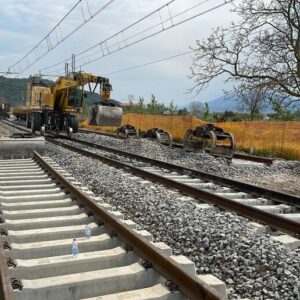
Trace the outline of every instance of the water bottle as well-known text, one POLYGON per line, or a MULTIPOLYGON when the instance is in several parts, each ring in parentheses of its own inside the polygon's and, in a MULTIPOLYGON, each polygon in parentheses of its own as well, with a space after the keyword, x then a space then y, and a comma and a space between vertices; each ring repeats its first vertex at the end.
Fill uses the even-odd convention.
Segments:
POLYGON ((89 226, 88 223, 85 227, 85 238, 88 239, 91 237, 91 231, 89 226))
POLYGON ((79 252, 78 245, 76 239, 74 238, 72 242, 72 255, 74 258, 77 257, 77 256, 79 252))

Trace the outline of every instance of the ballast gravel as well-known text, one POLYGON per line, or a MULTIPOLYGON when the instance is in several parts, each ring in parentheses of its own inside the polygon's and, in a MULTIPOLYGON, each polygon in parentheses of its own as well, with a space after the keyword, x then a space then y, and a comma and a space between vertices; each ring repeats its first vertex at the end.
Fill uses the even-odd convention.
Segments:
POLYGON ((195 263, 198 274, 210 273, 227 283, 229 299, 247 298, 260 300, 265 299, 300 299, 300 249, 290 250, 275 242, 270 239, 271 233, 267 231, 263 232, 256 232, 247 220, 234 214, 212 207, 205 209, 198 209, 194 202, 182 200, 182 195, 157 184, 141 181, 132 175, 94 160, 56 146, 47 145, 48 155, 80 181, 90 188, 97 196, 101 196, 117 210, 121 211, 127 219, 131 219, 144 229, 152 233, 155 241, 163 241, 173 248, 174 253, 186 255, 195 263))
POLYGON ((267 166, 261 163, 257 163, 235 159, 230 163, 227 159, 221 158, 215 158, 209 155, 198 153, 186 153, 183 149, 175 148, 169 148, 156 142, 145 139, 134 139, 124 140, 92 133, 88 134, 82 133, 77 133, 73 138, 77 138, 109 147, 115 148, 132 153, 176 164, 206 172, 254 184, 284 192, 300 196, 300 161, 276 160, 271 166, 267 166))

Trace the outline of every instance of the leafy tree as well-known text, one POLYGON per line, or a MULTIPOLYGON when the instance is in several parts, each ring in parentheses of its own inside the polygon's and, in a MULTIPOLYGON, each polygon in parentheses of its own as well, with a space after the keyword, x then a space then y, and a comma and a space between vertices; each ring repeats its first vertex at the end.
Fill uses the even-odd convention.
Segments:
POLYGON ((203 116, 204 116, 204 120, 207 121, 209 121, 209 107, 207 102, 205 102, 205 106, 203 116))
POLYGON ((221 75, 225 75, 227 81, 239 84, 246 88, 261 88, 273 95, 280 95, 285 101, 281 101, 280 105, 289 105, 296 101, 300 101, 300 0, 243 0, 237 5, 233 3, 233 9, 240 17, 238 22, 234 22, 225 28, 219 27, 215 29, 207 40, 197 41, 194 49, 194 58, 190 77, 194 79, 195 83, 194 89, 198 92, 206 87, 210 81, 221 75))
POLYGON ((139 104, 140 108, 144 108, 144 97, 141 97, 140 95, 138 102, 138 106, 139 104))
POLYGON ((163 113, 165 109, 164 104, 158 102, 153 94, 152 94, 150 98, 150 102, 147 105, 147 110, 146 110, 148 114, 158 115, 163 113))
POLYGON ((187 108, 183 107, 185 108, 180 109, 179 108, 177 112, 178 114, 179 115, 188 115, 189 114, 189 110, 188 112, 187 108))
POLYGON ((279 121, 293 121, 295 116, 293 112, 290 110, 286 108, 282 107, 280 101, 277 101, 273 99, 271 99, 270 102, 272 106, 274 113, 268 115, 272 120, 279 121))
POLYGON ((178 109, 176 105, 175 106, 173 101, 172 99, 168 107, 166 108, 169 113, 169 114, 173 115, 177 113, 178 109))

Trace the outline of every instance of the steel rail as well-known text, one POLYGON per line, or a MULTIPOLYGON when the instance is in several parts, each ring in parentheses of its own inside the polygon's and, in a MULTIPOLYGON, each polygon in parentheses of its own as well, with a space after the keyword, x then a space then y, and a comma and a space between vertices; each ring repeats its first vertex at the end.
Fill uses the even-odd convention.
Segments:
POLYGON ((85 141, 80 139, 76 139, 63 136, 58 136, 59 138, 66 139, 70 141, 88 146, 94 148, 106 151, 141 161, 160 167, 164 168, 197 178, 205 180, 214 182, 214 183, 238 189, 241 191, 253 194, 257 196, 261 196, 266 197, 271 200, 277 202, 295 206, 300 208, 300 198, 296 196, 290 194, 279 192, 247 183, 245 183, 235 180, 200 171, 193 169, 151 158, 131 153, 117 149, 85 141))
POLYGON ((15 300, 16 298, 14 294, 11 282, 11 278, 7 263, 5 251, 3 247, 4 241, 3 237, 0 234, 0 299, 3 300, 15 300))
POLYGON ((216 205, 222 208, 236 213, 248 218, 268 225, 271 227, 295 236, 300 237, 300 223, 284 217, 258 209, 218 195, 213 194, 209 192, 195 188, 185 184, 144 170, 116 160, 67 144, 48 137, 45 139, 52 143, 63 147, 72 151, 77 152, 85 156, 93 158, 101 161, 117 168, 121 168, 136 175, 158 183, 162 184, 171 188, 176 189, 185 194, 193 197, 201 201, 216 205))
MULTIPOLYGON (((269 165, 271 165, 275 159, 274 158, 262 157, 257 156, 248 154, 238 153, 234 153, 232 158, 238 159, 245 160, 262 163, 269 165)), ((116 134, 97 131, 86 129, 79 129, 78 132, 81 133, 86 133, 84 134, 92 133, 100 135, 102 135, 110 137, 117 138, 116 134)), ((176 148, 183 149, 183 144, 177 143, 172 143, 172 148, 176 148)), ((224 157, 230 159, 232 159, 231 158, 220 155, 209 154, 216 157, 224 157)), ((163 144, 168 146, 168 144, 166 143, 161 143, 163 144)))
POLYGON ((156 247, 150 243, 133 230, 124 224, 110 213, 98 205, 97 202, 89 197, 69 181, 51 166, 35 151, 34 158, 41 167, 42 167, 77 200, 81 204, 82 204, 89 213, 93 214, 97 221, 103 223, 113 235, 115 235, 126 244, 132 247, 134 252, 147 261, 165 278, 172 281, 177 285, 179 290, 186 296, 191 299, 200 300, 211 300, 224 299, 221 294, 203 282, 195 275, 191 275, 180 267, 177 263, 168 256, 158 251, 156 247))

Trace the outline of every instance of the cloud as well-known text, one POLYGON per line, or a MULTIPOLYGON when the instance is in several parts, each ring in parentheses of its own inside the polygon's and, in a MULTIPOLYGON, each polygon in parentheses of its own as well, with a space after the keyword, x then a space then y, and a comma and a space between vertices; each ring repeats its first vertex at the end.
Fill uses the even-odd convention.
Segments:
MULTIPOLYGON (((0 0, 0 39, 5 42, 0 44, 0 54, 7 59, 0 59, 1 68, 5 69, 16 61, 36 44, 66 13, 75 4, 74 0, 59 1, 55 0, 0 0)), ((194 45, 196 39, 201 39, 207 37, 212 27, 226 24, 234 18, 230 12, 230 5, 227 6, 162 33, 141 43, 118 52, 84 67, 85 71, 92 72, 100 75, 131 66, 177 54, 186 51, 189 47, 194 45)), ((62 44, 52 51, 42 60, 22 75, 28 76, 36 72, 43 67, 48 66, 81 51, 98 42, 110 36, 167 2, 163 0, 142 0, 138 1, 118 0, 97 16, 62 44)), ((112 76, 111 80, 115 80, 114 84, 114 97, 121 99, 126 98, 128 94, 145 95, 156 92, 159 99, 173 99, 177 104, 193 97, 185 93, 194 83, 187 79, 188 69, 191 62, 190 55, 158 64, 118 74, 112 76)), ((80 7, 71 15, 62 29, 66 32, 78 25, 83 17, 80 7)), ((178 0, 170 9, 173 15, 199 2, 199 0, 178 0)), ((87 2, 92 13, 109 1, 89 0, 82 0, 84 15, 88 17, 87 2)), ((222 94, 222 88, 219 83, 202 94, 211 97, 216 97, 222 94)), ((216 1, 211 1, 206 4, 197 8, 199 12, 216 3, 216 1)), ((158 13, 150 24, 160 21, 158 13)), ((167 17, 163 12, 162 18, 167 17)))

